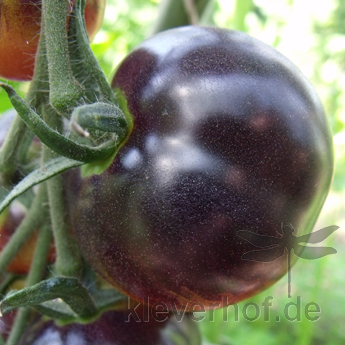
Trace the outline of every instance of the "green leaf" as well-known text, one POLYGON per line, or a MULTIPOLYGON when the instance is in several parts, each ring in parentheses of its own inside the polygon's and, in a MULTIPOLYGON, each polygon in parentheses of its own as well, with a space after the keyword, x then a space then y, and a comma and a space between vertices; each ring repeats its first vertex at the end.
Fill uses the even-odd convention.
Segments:
POLYGON ((98 146, 93 147, 77 143, 67 138, 48 126, 39 115, 34 112, 29 106, 15 91, 12 87, 1 82, 0 85, 7 93, 14 108, 29 128, 44 144, 57 153, 68 158, 85 162, 92 162, 104 159, 112 155, 114 151, 116 151, 117 147, 123 143, 112 140, 108 141, 98 146))
POLYGON ((119 291, 115 289, 106 289, 102 290, 98 290, 91 294, 94 300, 98 310, 103 311, 116 308, 116 306, 120 306, 124 304, 127 300, 128 297, 119 291))
POLYGON ((16 198, 23 193, 32 187, 62 172, 72 168, 77 167, 84 163, 77 161, 73 160, 63 157, 59 157, 48 162, 40 168, 36 170, 31 173, 13 188, 11 191, 0 204, 0 213, 16 198))
POLYGON ((61 300, 50 300, 52 301, 47 301, 41 304, 33 306, 33 308, 39 312, 41 314, 53 319, 57 319, 61 321, 67 322, 71 322, 77 319, 78 319, 78 317, 73 311, 66 303, 61 300))
MULTIPOLYGON (((4 314, 17 308, 26 306, 37 307, 39 310, 48 309, 48 305, 41 305, 41 303, 58 299, 62 300, 81 318, 90 318, 97 314, 97 309, 90 295, 85 287, 75 278, 60 277, 44 280, 37 284, 18 291, 12 291, 0 302, 0 313, 4 314)), ((60 310, 60 314, 68 315, 69 314, 60 310)))

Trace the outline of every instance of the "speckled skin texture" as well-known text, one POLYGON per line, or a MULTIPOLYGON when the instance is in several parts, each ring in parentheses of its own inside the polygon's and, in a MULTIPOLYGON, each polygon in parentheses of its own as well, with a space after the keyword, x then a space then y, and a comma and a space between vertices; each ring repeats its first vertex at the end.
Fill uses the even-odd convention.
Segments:
POLYGON ((152 315, 148 318, 142 314, 137 314, 134 318, 130 314, 119 311, 105 312, 96 322, 88 324, 75 324, 59 327, 52 321, 45 322, 39 321, 33 324, 23 336, 18 345, 144 345, 201 345, 201 339, 197 324, 186 314, 182 320, 167 314, 160 314, 158 318, 153 319, 152 315))
POLYGON ((256 248, 237 236, 238 230, 248 230, 262 235, 279 236, 282 224, 292 224, 300 236, 311 232, 329 189, 333 168, 333 156, 331 134, 320 102, 311 85, 293 64, 271 47, 242 33, 219 29, 198 27, 185 27, 168 31, 144 42, 125 59, 116 72, 112 84, 115 91, 125 96, 134 119, 133 133, 112 164, 103 174, 81 180, 79 172, 74 170, 69 182, 70 203, 73 226, 84 255, 97 272, 115 286, 138 300, 150 299, 151 303, 164 302, 171 308, 193 308, 193 303, 202 303, 206 309, 237 302, 256 294, 276 281, 288 271, 286 254, 267 263, 244 260, 240 257, 245 253, 256 248))

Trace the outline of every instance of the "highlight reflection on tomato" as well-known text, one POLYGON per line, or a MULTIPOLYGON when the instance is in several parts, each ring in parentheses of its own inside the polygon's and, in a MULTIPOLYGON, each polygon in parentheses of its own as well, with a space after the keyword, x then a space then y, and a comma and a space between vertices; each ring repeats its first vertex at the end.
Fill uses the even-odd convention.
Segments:
POLYGON ((331 134, 322 106, 312 86, 294 65, 274 49, 243 33, 221 29, 198 27, 184 27, 164 32, 144 42, 125 59, 116 71, 112 84, 119 97, 125 97, 130 112, 135 120, 132 134, 106 172, 82 180, 77 170, 70 179, 71 214, 75 231, 85 257, 98 273, 112 284, 136 299, 165 303, 171 308, 191 308, 193 303, 203 303, 206 309, 237 302, 255 294, 277 281, 287 270, 286 255, 269 263, 242 260, 241 255, 255 248, 237 236, 237 231, 246 230, 269 236, 277 236, 282 223, 294 225, 301 235, 311 232, 329 189, 333 168, 333 156, 331 134))

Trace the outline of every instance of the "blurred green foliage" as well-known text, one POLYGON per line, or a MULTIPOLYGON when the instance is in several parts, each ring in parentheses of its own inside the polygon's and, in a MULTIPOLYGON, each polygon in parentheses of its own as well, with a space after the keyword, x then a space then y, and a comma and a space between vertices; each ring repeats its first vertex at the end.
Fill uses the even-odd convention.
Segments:
MULTIPOLYGON (((336 156, 336 171, 331 193, 316 228, 320 228, 333 224, 345 227, 344 197, 345 187, 345 100, 344 96, 345 80, 345 0, 212 0, 201 19, 201 23, 242 30, 272 45, 293 61, 312 82, 319 94, 329 118, 333 130, 336 156)), ((204 314, 205 320, 200 323, 204 336, 204 344, 240 345, 273 344, 295 344, 299 345, 320 344, 336 345, 345 344, 345 335, 342 329, 345 300, 345 277, 343 266, 345 259, 345 239, 344 232, 341 228, 326 244, 338 249, 338 254, 319 260, 299 260, 292 272, 293 294, 291 299, 287 298, 287 276, 272 287, 249 301, 261 307, 259 319, 251 322, 239 315, 239 321, 234 321, 234 311, 229 307, 229 322, 223 322, 223 310, 204 314), (303 318, 299 321, 290 321, 283 317, 282 312, 287 303, 296 302, 297 296, 301 296, 301 306, 302 310, 310 302, 316 302, 321 308, 321 318, 313 322, 303 318), (266 296, 273 296, 270 322, 265 321, 262 304, 266 296), (282 318, 278 323, 275 318, 278 314, 282 318), (214 320, 209 320, 213 314, 214 320)), ((157 19, 159 0, 108 0, 103 26, 92 44, 92 48, 103 69, 110 80, 116 66, 128 53, 134 47, 149 35, 157 19)), ((4 92, 0 90, 0 113, 11 106, 4 92)), ((10 83, 25 93, 26 84, 10 83)), ((245 301, 238 306, 241 311, 248 301, 245 301)), ((248 316, 252 311, 256 309, 248 309, 248 316)))

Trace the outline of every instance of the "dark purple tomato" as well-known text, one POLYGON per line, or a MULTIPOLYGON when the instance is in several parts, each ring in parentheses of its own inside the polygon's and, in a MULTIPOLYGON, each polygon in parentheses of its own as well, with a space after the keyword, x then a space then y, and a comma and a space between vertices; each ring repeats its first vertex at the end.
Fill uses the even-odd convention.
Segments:
MULTIPOLYGON (((278 250, 265 263, 241 259, 242 254, 257 248, 239 237, 237 231, 245 230, 266 236, 280 237, 282 224, 291 224, 302 235, 311 232, 327 195, 332 178, 333 166, 332 137, 322 106, 311 84, 293 64, 273 48, 243 33, 224 29, 189 26, 170 30, 151 38, 139 45, 118 67, 111 85, 121 100, 125 100, 134 121, 133 132, 108 169, 100 175, 95 175, 82 180, 77 170, 70 180, 71 218, 83 253, 95 270, 109 282, 135 299, 166 303, 171 308, 193 308, 193 303, 202 303, 206 309, 235 303, 251 296, 271 285, 287 272, 287 254, 278 250)), ((282 243, 280 249, 290 243, 282 243)))
POLYGON ((145 322, 143 317, 135 320, 132 316, 123 312, 116 312, 112 311, 104 314, 96 321, 89 324, 72 324, 61 327, 57 326, 53 321, 40 321, 29 327, 28 331, 24 334, 21 341, 18 345, 124 345, 201 345, 200 334, 196 323, 187 315, 181 320, 174 315, 162 317, 162 314, 159 319, 152 319, 152 314, 145 322))

